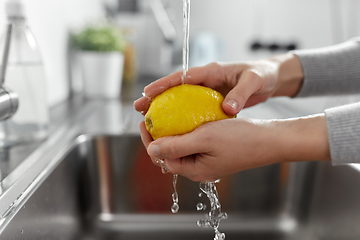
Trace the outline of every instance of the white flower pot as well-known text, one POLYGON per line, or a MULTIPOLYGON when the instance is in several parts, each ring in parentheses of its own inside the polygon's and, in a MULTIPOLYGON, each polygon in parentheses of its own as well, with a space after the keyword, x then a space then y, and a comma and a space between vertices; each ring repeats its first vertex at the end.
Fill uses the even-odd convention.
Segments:
POLYGON ((124 55, 118 52, 106 52, 84 51, 80 51, 80 60, 82 71, 83 78, 84 82, 84 93, 87 98, 119 98, 121 91, 122 79, 124 64, 124 55))

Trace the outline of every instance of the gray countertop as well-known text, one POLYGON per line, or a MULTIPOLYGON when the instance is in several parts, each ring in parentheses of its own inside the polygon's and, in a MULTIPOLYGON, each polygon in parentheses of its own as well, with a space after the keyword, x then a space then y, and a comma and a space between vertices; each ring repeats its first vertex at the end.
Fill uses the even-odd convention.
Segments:
POLYGON ((27 144, 14 146, 10 148, 0 150, 0 225, 13 211, 20 202, 30 194, 27 194, 37 188, 41 182, 56 166, 60 160, 59 156, 70 149, 77 141, 81 141, 80 135, 93 135, 108 134, 106 135, 129 133, 138 133, 138 123, 144 118, 141 114, 136 112, 133 108, 133 101, 141 96, 144 86, 155 79, 150 78, 140 78, 142 79, 132 84, 123 84, 121 99, 117 99, 107 100, 103 99, 93 100, 86 99, 80 95, 75 96, 64 102, 50 109, 50 118, 49 135, 44 141, 27 144))
MULTIPOLYGON (((50 116, 49 137, 63 124, 68 120, 75 116, 84 109, 92 108, 93 115, 87 120, 81 133, 98 134, 102 133, 104 134, 112 132, 117 133, 125 131, 136 131, 137 124, 135 124, 136 121, 140 122, 142 118, 141 114, 136 113, 133 109, 133 101, 140 97, 144 87, 154 79, 152 78, 142 78, 134 83, 128 83, 123 85, 121 99, 109 100, 87 100, 81 94, 70 98, 69 100, 55 106, 50 109, 50 116), (107 119, 109 124, 104 124, 104 120, 101 119, 107 119)), ((11 172, 36 149, 44 142, 33 142, 4 149, 0 149, 0 182, 11 172)))

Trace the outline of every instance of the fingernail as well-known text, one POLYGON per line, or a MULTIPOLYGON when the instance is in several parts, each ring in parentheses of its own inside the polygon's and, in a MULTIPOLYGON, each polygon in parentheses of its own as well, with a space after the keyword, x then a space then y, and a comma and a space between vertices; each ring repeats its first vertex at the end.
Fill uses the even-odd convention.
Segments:
POLYGON ((238 107, 238 103, 237 102, 233 100, 229 100, 228 102, 227 100, 227 104, 230 106, 236 111, 238 107))
POLYGON ((160 151, 159 146, 154 144, 150 144, 148 148, 148 154, 153 157, 159 157, 160 153, 160 151))

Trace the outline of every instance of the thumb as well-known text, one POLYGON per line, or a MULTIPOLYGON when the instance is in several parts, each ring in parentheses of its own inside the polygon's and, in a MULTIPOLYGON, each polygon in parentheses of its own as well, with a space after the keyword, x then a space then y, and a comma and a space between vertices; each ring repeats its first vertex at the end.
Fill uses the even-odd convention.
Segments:
POLYGON ((241 75, 236 85, 226 96, 224 100, 222 105, 223 109, 226 113, 230 115, 234 115, 240 112, 240 111, 245 105, 250 96, 261 88, 260 84, 261 82, 261 77, 253 71, 244 71, 241 75))
POLYGON ((168 172, 174 174, 178 174, 196 182, 204 179, 200 166, 202 165, 197 164, 198 156, 206 155, 206 149, 206 141, 197 137, 192 135, 200 135, 196 131, 186 134, 173 137, 164 137, 157 140, 151 143, 148 148, 148 152, 150 156, 158 158, 163 159, 168 172))
POLYGON ((199 139, 203 137, 197 133, 197 129, 192 132, 182 135, 167 137, 163 137, 156 140, 150 143, 147 150, 149 155, 152 157, 163 159, 177 159, 204 151, 205 147, 204 142, 199 139))

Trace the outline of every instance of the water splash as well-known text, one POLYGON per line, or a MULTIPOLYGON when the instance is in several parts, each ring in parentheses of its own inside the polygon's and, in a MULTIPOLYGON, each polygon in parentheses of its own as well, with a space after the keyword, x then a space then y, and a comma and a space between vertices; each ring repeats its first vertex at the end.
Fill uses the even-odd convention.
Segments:
POLYGON ((206 210, 206 205, 202 203, 198 203, 196 206, 197 211, 206 210))
POLYGON ((208 214, 208 218, 206 219, 202 219, 197 222, 197 225, 201 227, 210 227, 214 229, 215 233, 215 235, 214 240, 224 240, 225 238, 225 234, 218 231, 220 230, 218 230, 220 223, 220 221, 227 218, 227 214, 221 212, 221 205, 219 201, 218 193, 215 184, 217 182, 207 182, 205 183, 200 183, 200 188, 203 193, 207 196, 210 202, 210 211, 208 214))

